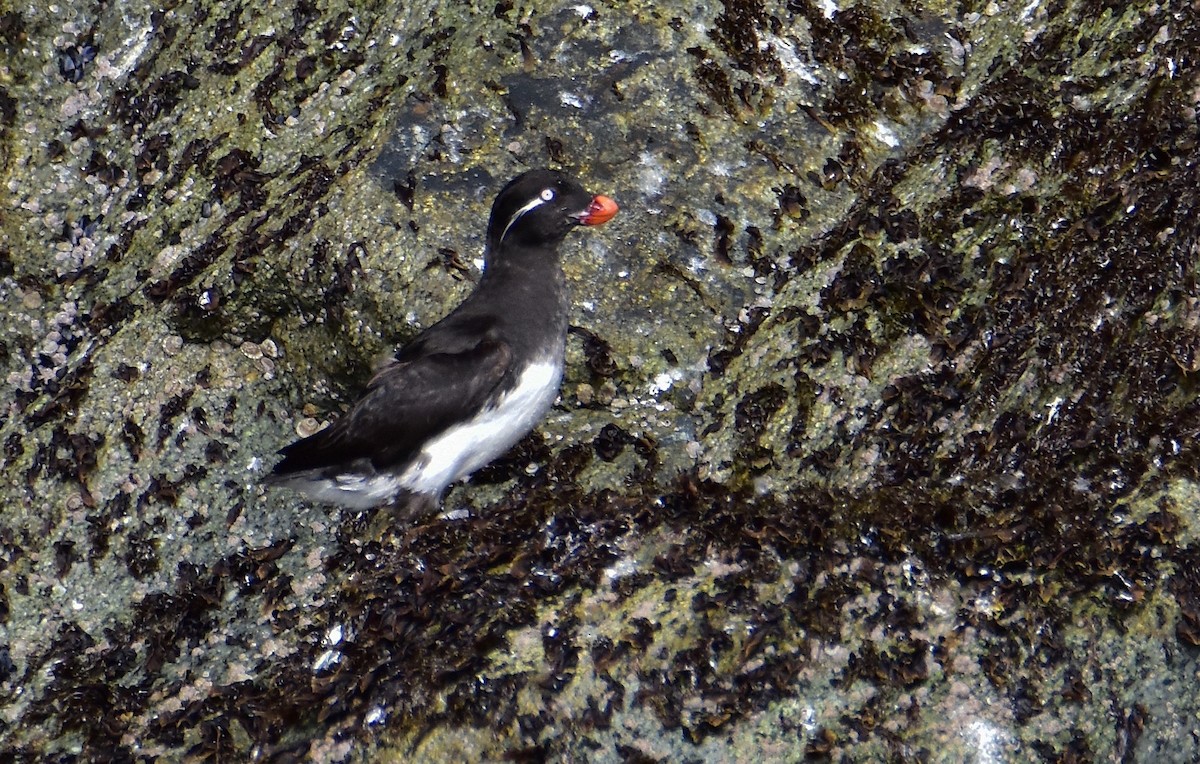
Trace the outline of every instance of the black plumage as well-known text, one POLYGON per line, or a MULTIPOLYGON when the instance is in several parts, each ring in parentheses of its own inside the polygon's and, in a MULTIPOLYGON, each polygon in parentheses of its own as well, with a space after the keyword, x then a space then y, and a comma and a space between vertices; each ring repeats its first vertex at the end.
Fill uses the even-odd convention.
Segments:
POLYGON ((316 498, 356 507, 365 507, 417 497, 436 500, 446 486, 486 464, 528 433, 553 402, 561 379, 569 303, 557 249, 566 235, 577 226, 607 223, 618 210, 612 199, 586 192, 577 182, 558 172, 534 169, 515 178, 497 195, 489 219, 483 276, 473 293, 451 313, 419 335, 372 377, 362 398, 330 427, 281 449, 284 458, 274 467, 270 481, 306 492, 316 498))

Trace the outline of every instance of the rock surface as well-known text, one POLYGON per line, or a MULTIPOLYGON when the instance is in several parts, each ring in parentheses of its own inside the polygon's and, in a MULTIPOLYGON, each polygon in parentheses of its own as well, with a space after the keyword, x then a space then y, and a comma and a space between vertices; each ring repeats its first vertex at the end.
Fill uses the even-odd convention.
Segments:
POLYGON ((328 8, 309 2, 160 5, 137 2, 11 7, 0 13, 0 459, 0 747, 14 760, 263 760, 880 761, 1192 761, 1200 757, 1198 500, 1200 339, 1197 9, 1188 2, 927 3, 727 2, 705 6, 400 3, 328 8), (356 516, 259 487, 274 450, 351 402, 379 358, 437 318, 471 289, 491 196, 510 175, 534 165, 563 166, 622 204, 622 216, 565 247, 577 308, 561 402, 534 435, 445 499, 448 516, 399 525, 384 511, 356 516))

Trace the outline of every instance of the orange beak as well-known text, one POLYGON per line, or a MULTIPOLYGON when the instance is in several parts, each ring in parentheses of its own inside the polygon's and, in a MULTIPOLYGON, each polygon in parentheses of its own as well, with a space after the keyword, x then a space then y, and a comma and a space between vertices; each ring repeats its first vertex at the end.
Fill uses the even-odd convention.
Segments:
POLYGON ((578 218, 581 224, 590 226, 599 225, 607 222, 613 218, 620 209, 613 199, 602 195, 596 195, 586 211, 578 218))

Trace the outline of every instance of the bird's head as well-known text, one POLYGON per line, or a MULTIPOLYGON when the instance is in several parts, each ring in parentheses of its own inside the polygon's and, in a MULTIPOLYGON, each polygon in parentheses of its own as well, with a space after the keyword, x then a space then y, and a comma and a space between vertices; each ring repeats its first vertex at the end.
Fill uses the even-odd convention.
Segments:
POLYGON ((589 193, 575 180, 557 171, 539 169, 525 172, 509 182, 496 198, 492 208, 488 230, 488 247, 491 254, 508 247, 548 247, 552 249, 577 225, 599 225, 612 219, 618 211, 616 203, 609 197, 589 193))

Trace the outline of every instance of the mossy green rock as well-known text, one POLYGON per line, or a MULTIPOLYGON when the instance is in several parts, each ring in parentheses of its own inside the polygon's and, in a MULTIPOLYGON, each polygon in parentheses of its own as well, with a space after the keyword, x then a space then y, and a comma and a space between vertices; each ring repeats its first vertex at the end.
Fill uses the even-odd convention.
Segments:
POLYGON ((0 6, 0 459, 0 749, 13 761, 67 760, 1056 761, 1195 761, 1200 604, 1197 507, 1200 345, 1197 15, 1191 3, 911 4, 726 1, 718 5, 384 4, 33 4, 0 6), (350 403, 381 357, 442 315, 472 288, 491 196, 512 174, 541 165, 564 167, 623 207, 608 226, 574 234, 563 250, 577 305, 561 401, 535 434, 445 498, 445 518, 345 512, 260 487, 277 448, 350 403))

